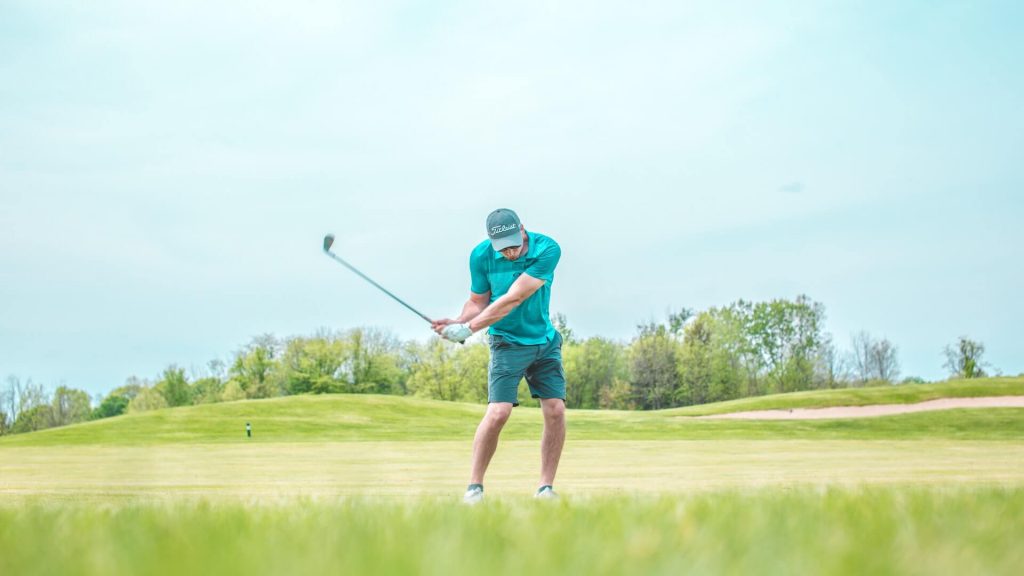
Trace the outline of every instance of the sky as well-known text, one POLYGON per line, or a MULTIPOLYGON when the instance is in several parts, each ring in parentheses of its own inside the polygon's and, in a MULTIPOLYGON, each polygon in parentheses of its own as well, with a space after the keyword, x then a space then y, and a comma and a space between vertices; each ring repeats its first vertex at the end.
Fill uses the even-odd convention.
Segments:
POLYGON ((430 316, 454 316, 469 294, 468 254, 483 237, 486 214, 499 206, 515 209, 526 228, 554 237, 563 248, 550 303, 579 335, 631 339, 638 323, 665 319, 667 312, 806 295, 826 306, 826 326, 841 351, 860 330, 896 344, 903 376, 945 378, 942 349, 962 335, 983 342, 994 372, 1024 373, 1024 226, 1024 4, 1012 1, 740 2, 432 2, 254 1, 5 0, 0 15, 0 375, 105 393, 132 376, 154 379, 171 363, 200 374, 211 359, 227 360, 256 335, 296 336, 373 325, 404 339, 428 339, 427 324, 321 254, 322 237, 336 234, 335 252, 430 316))

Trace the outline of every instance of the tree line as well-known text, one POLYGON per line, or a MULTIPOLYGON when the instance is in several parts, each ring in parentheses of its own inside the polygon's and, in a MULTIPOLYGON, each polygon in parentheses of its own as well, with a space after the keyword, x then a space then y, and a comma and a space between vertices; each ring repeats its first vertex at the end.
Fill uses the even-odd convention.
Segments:
MULTIPOLYGON (((566 403, 569 408, 618 409, 660 409, 783 392, 924 381, 914 377, 901 379, 897 346, 865 332, 852 335, 849 348, 841 351, 824 329, 825 307, 805 296, 761 302, 740 301, 696 313, 688 308, 667 314, 666 320, 641 323, 630 341, 622 342, 601 337, 577 338, 562 314, 551 319, 563 336, 563 362, 568 383, 566 403)), ((483 336, 458 347, 435 337, 425 342, 401 341, 384 329, 357 328, 345 331, 322 330, 314 335, 280 339, 270 334, 256 337, 235 353, 229 363, 213 360, 202 372, 187 374, 184 368, 171 364, 153 381, 132 377, 97 401, 95 406, 86 392, 62 385, 50 393, 41 385, 9 376, 0 392, 0 434, 24 432, 89 420, 170 407, 301 394, 358 393, 405 395, 453 401, 486 403, 489 350, 483 336)), ((971 378, 986 376, 983 344, 964 337, 943 349, 950 377, 971 378)), ((520 403, 530 403, 526 386, 520 386, 520 403)))

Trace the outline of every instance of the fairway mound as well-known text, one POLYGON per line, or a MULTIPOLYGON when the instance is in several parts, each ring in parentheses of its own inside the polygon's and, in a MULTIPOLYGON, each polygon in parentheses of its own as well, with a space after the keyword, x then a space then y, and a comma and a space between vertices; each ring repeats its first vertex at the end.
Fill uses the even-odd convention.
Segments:
MULTIPOLYGON (((956 438, 960 440, 1023 439, 1024 431, 1024 378, 1016 377, 922 384, 792 392, 652 411, 572 409, 569 417, 575 440, 635 440, 812 439, 956 438), (996 410, 958 410, 940 413, 921 411, 965 407, 1015 407, 996 410), (717 421, 696 418, 715 414, 723 415, 717 421), (886 418, 849 418, 895 414, 886 418)), ((171 408, 125 414, 62 427, 0 437, 0 461, 6 458, 3 449, 22 447, 198 445, 230 444, 251 446, 290 443, 389 442, 468 442, 485 412, 485 405, 389 395, 330 394, 302 395, 171 408)), ((536 404, 520 406, 504 428, 502 440, 538 440, 544 419, 536 404)))
POLYGON ((962 408, 1017 408, 1024 407, 1024 396, 1003 396, 1001 397, 945 398, 910 404, 893 404, 858 406, 843 406, 819 408, 802 408, 749 411, 693 417, 698 419, 786 420, 842 419, 849 418, 863 418, 962 408))

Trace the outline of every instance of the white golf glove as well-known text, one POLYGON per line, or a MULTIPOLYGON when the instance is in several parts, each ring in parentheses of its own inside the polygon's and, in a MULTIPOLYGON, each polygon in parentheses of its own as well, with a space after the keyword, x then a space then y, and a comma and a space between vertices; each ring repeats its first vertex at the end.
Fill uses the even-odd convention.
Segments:
POLYGON ((467 324, 448 324, 441 332, 442 337, 450 341, 458 343, 461 343, 474 334, 467 324))

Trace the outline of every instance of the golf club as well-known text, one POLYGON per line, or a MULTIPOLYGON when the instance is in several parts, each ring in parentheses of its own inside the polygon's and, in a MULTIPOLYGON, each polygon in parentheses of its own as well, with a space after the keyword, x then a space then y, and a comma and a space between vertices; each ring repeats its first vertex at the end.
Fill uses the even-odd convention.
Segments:
POLYGON ((334 241, 334 237, 331 233, 324 237, 323 246, 323 250, 325 254, 338 262, 407 308, 429 323, 432 323, 432 319, 423 314, 399 298, 335 254, 331 250, 334 241))

